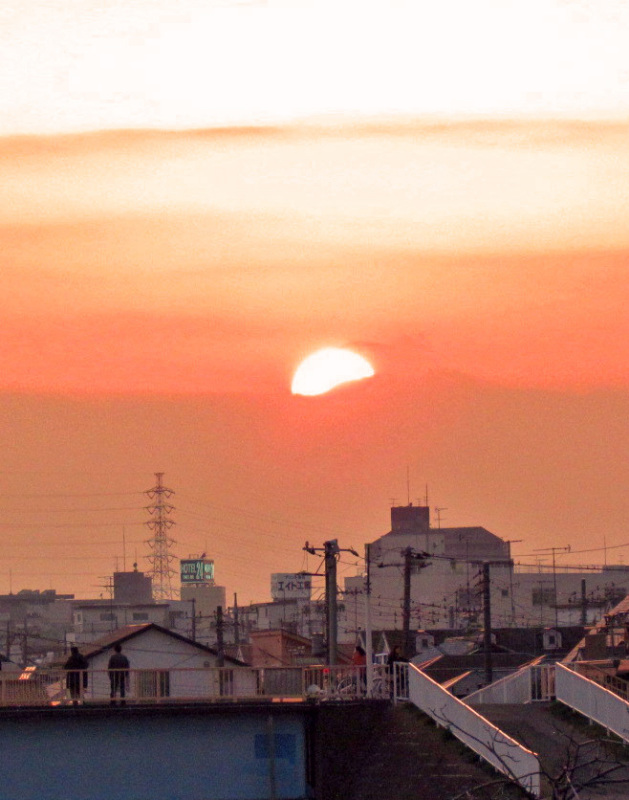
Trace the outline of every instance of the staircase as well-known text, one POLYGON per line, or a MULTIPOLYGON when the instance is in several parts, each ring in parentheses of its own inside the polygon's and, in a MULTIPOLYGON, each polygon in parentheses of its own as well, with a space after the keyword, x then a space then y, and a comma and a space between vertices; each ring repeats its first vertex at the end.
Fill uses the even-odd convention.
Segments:
MULTIPOLYGON (((505 780, 481 762, 478 757, 462 745, 450 734, 434 725, 430 719, 413 707, 399 705, 390 709, 383 715, 380 729, 375 731, 370 743, 361 755, 360 764, 354 765, 352 781, 338 796, 338 800, 449 800, 456 797, 465 798, 465 791, 474 789, 473 798, 480 800, 493 800, 497 798, 524 798, 525 794, 519 787, 510 785, 505 789, 505 780)), ((333 798, 326 795, 326 800, 337 800, 333 798)))
MULTIPOLYGON (((583 718, 570 714, 566 708, 554 706, 549 703, 537 704, 475 704, 475 710, 517 741, 538 754, 542 773, 541 780, 541 797, 553 798, 553 785, 556 790, 567 789, 568 779, 578 793, 579 800, 588 800, 602 798, 625 800, 629 795, 629 766, 626 762, 628 755, 623 745, 610 746, 608 737, 601 736, 604 731, 587 723, 583 718)), ((575 796, 568 792, 567 797, 575 796)))

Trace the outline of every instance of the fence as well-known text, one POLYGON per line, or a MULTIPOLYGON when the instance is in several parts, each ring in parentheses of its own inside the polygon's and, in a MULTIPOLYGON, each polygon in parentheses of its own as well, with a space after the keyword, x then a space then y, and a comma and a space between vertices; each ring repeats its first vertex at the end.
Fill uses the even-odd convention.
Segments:
POLYGON ((524 667, 516 672, 501 679, 466 696, 465 702, 471 705, 476 705, 484 703, 508 703, 523 704, 533 702, 547 702, 555 699, 555 664, 532 664, 524 667))
POLYGON ((457 738, 500 772, 519 783, 525 790, 538 797, 540 793, 540 771, 539 760, 536 754, 524 747, 503 732, 465 703, 457 698, 413 665, 408 665, 407 676, 408 696, 411 702, 431 717, 438 725, 447 729, 457 738))
MULTIPOLYGON (((118 671, 114 686, 118 700, 132 703, 213 702, 240 700, 281 699, 290 700, 318 699, 323 700, 353 700, 367 697, 367 685, 364 667, 317 666, 253 668, 246 667, 189 669, 184 668, 162 669, 131 669, 127 671, 118 671)), ((113 683, 108 670, 66 671, 62 669, 38 669, 29 667, 20 673, 0 674, 0 706, 24 706, 61 705, 75 702, 88 704, 109 702, 113 683)), ((385 667, 374 665, 374 687, 371 697, 382 698, 391 696, 385 667)))
MULTIPOLYGON (((569 667, 563 664, 556 664, 556 696, 558 700, 613 732, 625 741, 629 741, 629 704, 626 699, 618 695, 613 688, 613 682, 618 680, 595 664, 577 663, 569 667), (595 682, 595 674, 601 680, 609 679, 609 689, 599 681, 595 682)), ((623 688, 626 696, 626 687, 623 688)))

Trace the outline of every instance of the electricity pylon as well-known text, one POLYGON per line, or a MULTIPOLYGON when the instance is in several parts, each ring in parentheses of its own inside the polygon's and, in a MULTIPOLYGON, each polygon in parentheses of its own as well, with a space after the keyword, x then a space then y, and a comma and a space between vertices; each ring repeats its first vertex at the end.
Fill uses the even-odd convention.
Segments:
POLYGON ((146 509, 154 517, 145 523, 154 535, 145 542, 150 548, 152 552, 147 558, 152 567, 149 573, 152 579, 152 590, 154 600, 173 599, 173 578, 177 572, 171 567, 175 557, 169 550, 176 541, 167 533, 175 523, 170 517, 175 507, 166 501, 175 493, 162 485, 163 472, 155 473, 156 485, 145 492, 152 502, 146 509))

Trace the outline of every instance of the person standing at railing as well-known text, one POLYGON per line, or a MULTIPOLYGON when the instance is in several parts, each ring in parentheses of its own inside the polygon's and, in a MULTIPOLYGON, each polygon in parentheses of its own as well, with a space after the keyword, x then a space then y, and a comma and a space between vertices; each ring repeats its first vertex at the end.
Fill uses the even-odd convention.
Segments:
POLYGON ((366 687, 366 653, 361 645, 356 645, 352 658, 352 665, 356 668, 356 672, 360 679, 359 684, 363 691, 366 687))
POLYGON ((402 662, 406 663, 408 660, 402 653, 399 646, 395 645, 390 652, 387 659, 387 667, 389 675, 391 697, 394 697, 394 680, 397 680, 396 687, 395 686, 397 695, 402 695, 406 692, 405 675, 399 667, 396 672, 395 664, 402 662))
POLYGON ((356 645, 355 651, 352 656, 352 665, 359 667, 364 667, 366 664, 366 654, 364 649, 360 645, 356 645))
POLYGON ((120 694, 121 705, 125 705, 126 690, 126 686, 129 674, 130 663, 128 658, 122 652, 121 644, 117 643, 114 647, 114 652, 110 658, 108 664, 108 671, 110 683, 110 701, 111 705, 115 705, 116 701, 116 694, 120 694))
POLYGON ((86 689, 88 685, 88 679, 87 670, 89 665, 87 660, 79 651, 78 647, 72 645, 70 656, 63 667, 67 671, 66 682, 66 686, 73 704, 77 705, 81 697, 82 689, 86 689))

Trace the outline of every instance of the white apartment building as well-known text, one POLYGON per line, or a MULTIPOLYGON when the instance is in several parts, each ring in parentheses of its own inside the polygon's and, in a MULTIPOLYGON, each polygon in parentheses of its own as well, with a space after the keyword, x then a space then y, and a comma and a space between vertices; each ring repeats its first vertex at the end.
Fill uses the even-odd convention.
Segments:
MULTIPOLYGON (((412 559, 410 572, 411 628, 432 628, 465 629, 483 625, 482 563, 489 562, 492 627, 592 624, 629 592, 629 567, 619 566, 586 569, 582 571, 543 566, 520 568, 510 562, 509 543, 482 527, 431 528, 428 507, 410 505, 391 508, 391 530, 368 546, 372 628, 376 629, 401 629, 404 588, 404 551, 411 547, 414 553, 427 553, 427 559, 412 559)), ((364 627, 364 597, 365 575, 345 580, 344 615, 339 620, 339 630, 350 637, 364 627)))

